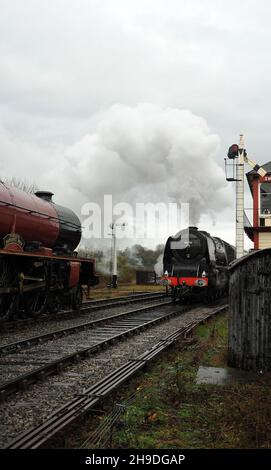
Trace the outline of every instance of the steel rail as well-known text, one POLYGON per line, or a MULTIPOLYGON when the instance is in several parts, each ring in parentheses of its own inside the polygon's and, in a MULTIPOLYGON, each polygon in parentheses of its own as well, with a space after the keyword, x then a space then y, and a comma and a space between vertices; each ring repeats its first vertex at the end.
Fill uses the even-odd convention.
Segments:
MULTIPOLYGON (((10 395, 15 393, 18 391, 27 389, 31 385, 39 381, 43 381, 47 377, 54 374, 59 373, 69 364, 77 363, 95 353, 100 349, 121 339, 136 333, 141 330, 142 330, 185 312, 190 308, 185 308, 180 313, 180 310, 176 310, 163 314, 158 317, 147 321, 143 319, 143 321, 137 325, 127 326, 126 330, 120 333, 115 334, 90 346, 83 348, 44 365, 21 375, 13 379, 0 383, 0 400, 3 401, 10 395)), ((153 309, 159 306, 164 306, 164 303, 159 305, 146 307, 139 309, 139 314, 144 311, 153 309)), ((131 310, 128 315, 132 314, 131 310)), ((139 320, 133 319, 134 322, 139 320)), ((123 317, 123 314, 118 315, 123 317)))
POLYGON ((139 313, 150 310, 150 309, 166 305, 172 305, 171 301, 163 302, 157 303, 131 310, 99 319, 87 322, 77 325, 60 329, 55 330, 51 332, 33 336, 20 341, 9 343, 0 347, 0 356, 21 350, 56 338, 76 333, 83 330, 107 323, 111 320, 119 319, 134 313, 139 313))
POLYGON ((49 313, 41 315, 37 317, 18 319, 14 321, 6 321, 0 322, 0 331, 5 332, 13 331, 21 328, 21 327, 33 325, 51 320, 55 320, 78 317, 80 315, 94 311, 97 311, 103 308, 113 308, 131 303, 138 303, 146 301, 144 300, 149 300, 166 297, 165 293, 154 293, 134 294, 127 296, 105 299, 93 300, 84 302, 82 306, 78 311, 70 309, 68 310, 62 310, 56 313, 51 314, 49 313))
POLYGON ((203 322, 212 316, 224 311, 229 305, 224 305, 217 308, 213 307, 209 313, 204 314, 198 319, 193 321, 189 324, 180 328, 160 341, 149 350, 145 352, 136 358, 129 361, 90 387, 70 401, 65 404, 51 415, 42 423, 22 433, 16 438, 11 441, 6 447, 8 449, 34 449, 38 448, 75 420, 93 407, 111 392, 125 382, 158 355, 165 350, 181 337, 185 337, 199 324, 203 322))

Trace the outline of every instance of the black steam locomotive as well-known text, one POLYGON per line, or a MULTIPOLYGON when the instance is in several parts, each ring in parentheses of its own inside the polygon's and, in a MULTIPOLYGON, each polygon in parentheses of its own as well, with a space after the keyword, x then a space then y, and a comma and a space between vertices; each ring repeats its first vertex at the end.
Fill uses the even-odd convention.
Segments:
POLYGON ((195 298, 205 299, 209 301, 227 293, 228 289, 228 264, 235 259, 235 248, 223 240, 217 237, 213 237, 205 231, 201 231, 196 227, 190 227, 181 231, 175 237, 169 237, 166 243, 164 251, 163 265, 164 273, 163 278, 163 283, 169 286, 171 291, 172 300, 188 298, 195 298))

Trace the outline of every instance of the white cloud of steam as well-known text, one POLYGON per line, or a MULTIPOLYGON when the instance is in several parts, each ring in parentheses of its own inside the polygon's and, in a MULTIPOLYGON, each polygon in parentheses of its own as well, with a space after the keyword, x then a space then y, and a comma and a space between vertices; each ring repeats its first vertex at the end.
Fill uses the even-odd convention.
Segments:
POLYGON ((162 276, 163 274, 163 254, 164 253, 160 254, 154 267, 154 270, 157 276, 162 276))
MULTIPOLYGON (((115 200, 148 200, 156 202, 169 199, 193 200, 194 220, 201 214, 200 227, 234 243, 234 185, 224 186, 223 159, 229 146, 237 140, 240 132, 244 133, 247 152, 258 164, 270 161, 271 77, 270 45, 271 35, 271 2, 267 0, 215 0, 203 1, 171 0, 104 1, 94 0, 56 0, 49 2, 38 0, 0 0, 1 7, 0 24, 0 178, 16 176, 55 193, 55 201, 71 208, 79 214, 85 200, 100 200, 104 192, 113 192, 115 200), (213 132, 221 138, 221 151, 215 155, 220 170, 213 161, 217 139, 213 132), (210 133, 205 122, 187 112, 171 109, 177 106, 204 117, 210 127, 210 133), (146 102, 162 106, 152 111, 136 104, 146 102), (210 215, 217 218, 217 225, 212 227, 210 215), (125 105, 112 107, 113 102, 125 105)), ((251 207, 251 195, 246 185, 247 207, 251 207)), ((94 247, 92 239, 87 246, 94 247)))
POLYGON ((214 158, 219 148, 220 141, 218 136, 211 133, 204 119, 195 115, 191 111, 174 108, 164 108, 150 104, 140 104, 134 107, 117 104, 105 111, 95 114, 91 122, 92 131, 66 150, 65 156, 67 160, 66 173, 72 187, 83 194, 88 200, 101 202, 104 194, 112 194, 114 203, 120 201, 132 203, 137 202, 190 202, 190 219, 192 224, 197 224, 204 213, 213 217, 230 203, 230 187, 226 184, 224 171, 216 162, 214 158))

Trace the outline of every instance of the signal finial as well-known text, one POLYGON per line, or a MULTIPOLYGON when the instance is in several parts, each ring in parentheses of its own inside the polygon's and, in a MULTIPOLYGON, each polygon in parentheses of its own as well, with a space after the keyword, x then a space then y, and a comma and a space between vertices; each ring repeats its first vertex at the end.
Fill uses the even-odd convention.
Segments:
POLYGON ((244 149, 244 135, 242 134, 240 134, 239 145, 239 149, 242 150, 244 149))

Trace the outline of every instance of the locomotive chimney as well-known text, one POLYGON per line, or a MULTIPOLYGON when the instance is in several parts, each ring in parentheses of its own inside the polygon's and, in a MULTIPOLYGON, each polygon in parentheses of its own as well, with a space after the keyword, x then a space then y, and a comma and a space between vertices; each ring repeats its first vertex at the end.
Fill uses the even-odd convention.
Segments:
POLYGON ((52 196, 55 194, 49 191, 37 191, 36 190, 35 195, 38 197, 46 201, 51 202, 52 202, 52 196))

